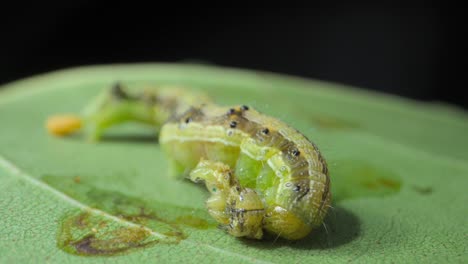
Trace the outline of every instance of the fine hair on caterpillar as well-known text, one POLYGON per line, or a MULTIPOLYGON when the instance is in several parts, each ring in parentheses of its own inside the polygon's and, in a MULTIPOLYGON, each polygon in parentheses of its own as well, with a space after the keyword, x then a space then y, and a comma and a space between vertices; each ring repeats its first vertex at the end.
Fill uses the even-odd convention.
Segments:
POLYGON ((159 143, 169 162, 172 174, 177 177, 185 177, 196 183, 204 184, 211 195, 205 203, 209 214, 219 223, 220 227, 232 236, 256 239, 263 239, 267 233, 290 240, 297 240, 305 237, 313 230, 321 226, 331 204, 330 182, 327 163, 316 145, 295 129, 278 119, 259 112, 249 105, 221 106, 215 104, 204 94, 164 87, 129 93, 119 83, 101 94, 88 106, 80 117, 82 125, 69 128, 71 121, 65 118, 54 124, 54 120, 50 120, 47 127, 52 134, 63 136, 83 127, 90 140, 98 140, 109 127, 126 122, 138 122, 152 125, 159 133, 159 143))

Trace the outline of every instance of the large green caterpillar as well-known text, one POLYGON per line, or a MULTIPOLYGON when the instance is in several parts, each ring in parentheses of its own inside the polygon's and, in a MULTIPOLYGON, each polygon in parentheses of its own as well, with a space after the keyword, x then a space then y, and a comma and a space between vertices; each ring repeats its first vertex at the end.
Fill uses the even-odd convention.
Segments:
POLYGON ((262 239, 265 231, 290 240, 296 240, 305 237, 315 228, 321 225, 330 205, 331 197, 329 176, 326 162, 315 144, 310 141, 301 133, 275 118, 265 115, 247 106, 223 107, 211 103, 207 97, 197 94, 185 93, 171 89, 148 90, 142 93, 131 95, 118 86, 114 86, 91 104, 85 114, 85 123, 91 139, 98 139, 105 129, 115 124, 130 121, 149 123, 159 130, 159 143, 171 162, 174 176, 184 176, 195 182, 203 182, 211 194, 206 204, 209 214, 232 236, 262 239))

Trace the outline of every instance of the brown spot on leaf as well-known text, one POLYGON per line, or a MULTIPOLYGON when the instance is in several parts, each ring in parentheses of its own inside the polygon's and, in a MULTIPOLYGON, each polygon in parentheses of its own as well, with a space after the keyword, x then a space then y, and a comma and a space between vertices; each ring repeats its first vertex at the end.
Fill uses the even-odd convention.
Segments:
POLYGON ((176 243, 187 238, 184 227, 203 229, 216 226, 205 210, 200 210, 191 208, 171 207, 152 201, 147 201, 115 191, 100 189, 90 185, 86 176, 81 176, 80 184, 75 184, 74 177, 54 176, 49 175, 41 177, 43 181, 73 198, 110 216, 118 217, 122 221, 112 220, 104 216, 87 211, 79 211, 66 215, 60 225, 57 240, 58 247, 68 253, 77 255, 88 256, 92 255, 107 256, 132 252, 137 249, 161 243, 176 243), (155 237, 151 232, 166 235, 168 239, 155 237))
POLYGON ((109 256, 127 252, 140 248, 146 247, 158 243, 174 243, 178 241, 177 239, 171 240, 164 240, 152 236, 150 231, 146 228, 141 226, 130 226, 123 224, 118 225, 115 223, 103 225, 103 216, 95 215, 89 212, 84 211, 80 211, 66 217, 62 223, 57 239, 59 248, 68 253, 84 256, 109 256))
POLYGON ((422 195, 429 195, 433 193, 433 188, 431 187, 424 187, 416 186, 412 186, 412 189, 418 193, 422 195))
POLYGON ((386 178, 380 178, 376 181, 381 185, 387 187, 391 189, 398 189, 400 187, 400 183, 394 180, 386 178))
POLYGON ((340 161, 336 161, 336 164, 332 166, 333 183, 331 186, 332 190, 331 191, 336 202, 347 199, 363 197, 382 197, 398 193, 400 191, 402 183, 400 177, 387 168, 380 168, 364 161, 354 160, 344 160, 340 161))

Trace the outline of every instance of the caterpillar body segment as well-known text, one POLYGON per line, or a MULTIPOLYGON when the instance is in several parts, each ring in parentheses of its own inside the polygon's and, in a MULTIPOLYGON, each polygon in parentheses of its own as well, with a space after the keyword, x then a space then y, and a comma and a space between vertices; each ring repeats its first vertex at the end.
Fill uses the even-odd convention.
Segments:
POLYGON ((190 173, 190 179, 195 182, 203 181, 211 195, 206 204, 210 215, 230 234, 237 237, 249 237, 259 239, 263 237, 262 222, 264 214, 264 208, 263 203, 257 193, 252 189, 242 187, 237 181, 229 167, 223 163, 206 160, 202 160, 197 165, 190 173))
POLYGON ((193 107, 183 114, 168 121, 161 129, 160 142, 162 148, 170 158, 175 175, 185 175, 196 181, 203 180, 209 190, 214 185, 226 186, 221 193, 213 193, 207 205, 209 211, 233 236, 243 236, 257 239, 262 237, 260 229, 291 240, 301 239, 322 223, 330 203, 331 198, 327 165, 316 146, 301 134, 280 121, 262 114, 245 106, 226 108, 213 105, 207 105, 203 107, 193 107), (230 185, 220 180, 222 172, 231 175, 230 185), (251 199, 252 204, 237 202, 246 200, 251 199), (219 165, 207 165, 207 160, 219 165), (257 200, 261 201, 262 206, 257 206, 257 200), (230 189, 234 187, 240 191, 235 192, 230 189))
POLYGON ((209 103, 209 98, 200 93, 189 93, 182 89, 174 87, 148 88, 134 94, 127 93, 118 82, 110 89, 105 91, 94 100, 89 106, 85 108, 83 115, 87 126, 87 134, 90 139, 98 141, 107 128, 119 124, 127 122, 134 122, 147 124, 154 127, 156 131, 170 118, 175 115, 182 113, 190 107, 194 105, 209 103))
POLYGON ((116 84, 110 89, 103 92, 94 99, 84 110, 82 115, 86 126, 85 128, 88 139, 95 141, 99 140, 104 132, 109 128, 116 125, 127 122, 136 122, 157 126, 159 123, 159 117, 156 110, 156 96, 152 93, 143 93, 140 95, 131 95, 124 91, 120 84, 116 84))

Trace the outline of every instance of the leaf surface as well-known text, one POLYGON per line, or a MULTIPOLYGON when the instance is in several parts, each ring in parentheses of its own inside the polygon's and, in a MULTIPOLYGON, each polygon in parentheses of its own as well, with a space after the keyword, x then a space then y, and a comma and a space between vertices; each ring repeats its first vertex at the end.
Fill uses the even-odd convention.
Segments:
POLYGON ((6 85, 0 92, 0 262, 40 262, 67 263, 111 261, 118 263, 141 262, 212 262, 221 260, 226 263, 342 263, 346 261, 365 262, 466 262, 468 241, 466 220, 468 205, 466 190, 468 183, 468 117, 466 113, 451 107, 437 104, 425 104, 339 85, 261 72, 192 65, 155 64, 86 67, 46 74, 6 85), (151 130, 135 125, 126 125, 114 130, 99 144, 87 143, 79 136, 64 139, 49 136, 44 128, 44 122, 48 116, 57 113, 78 112, 96 94, 116 81, 131 85, 174 84, 205 91, 219 104, 246 104, 285 121, 303 133, 318 145, 329 163, 334 206, 326 220, 326 228, 317 229, 304 241, 248 241, 233 238, 218 229, 203 207, 208 193, 201 187, 184 180, 169 178, 167 163, 151 130))

